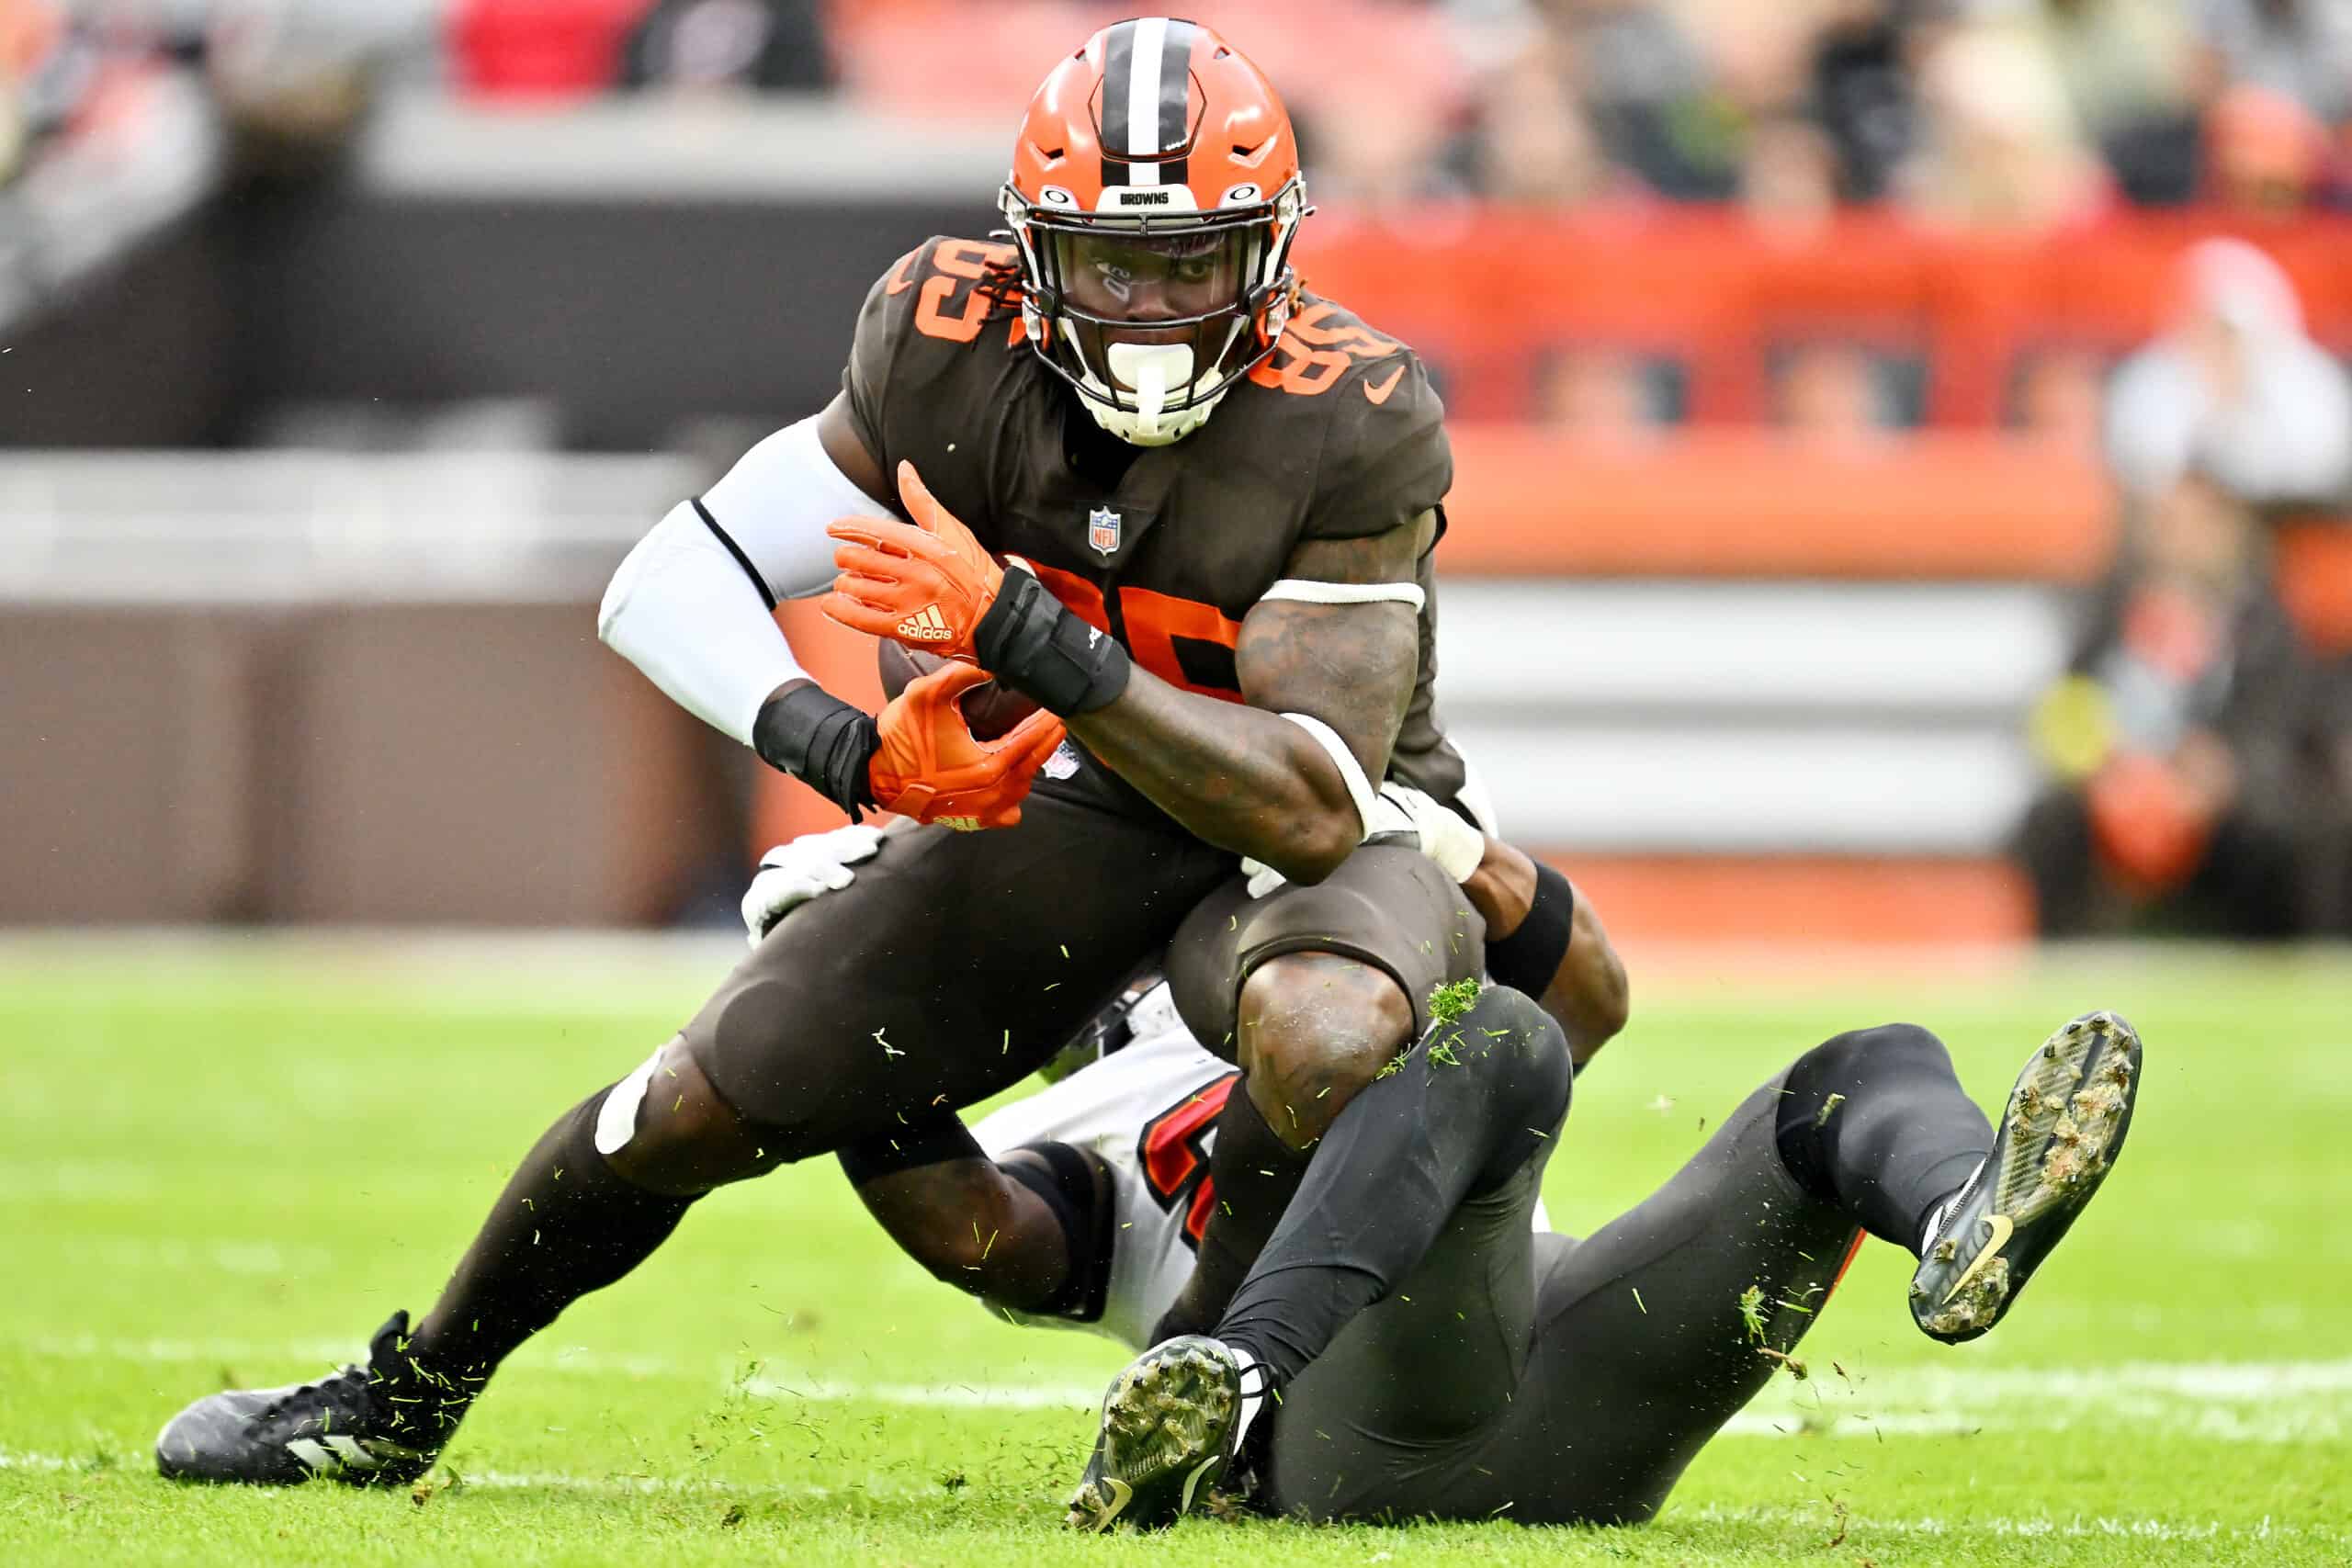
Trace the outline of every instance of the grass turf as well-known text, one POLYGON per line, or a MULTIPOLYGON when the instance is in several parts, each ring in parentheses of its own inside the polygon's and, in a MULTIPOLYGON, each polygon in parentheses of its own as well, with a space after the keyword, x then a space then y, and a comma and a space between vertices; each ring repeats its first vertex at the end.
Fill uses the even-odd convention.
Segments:
POLYGON ((1639 1530, 1528 1530, 1505 1523, 1388 1529, 1188 1521, 1172 1538, 1077 1540, 1056 1527, 1091 1429, 1080 1403, 1124 1358, 1101 1340, 1011 1328, 894 1258, 827 1162, 717 1195, 638 1276, 582 1303, 510 1366, 424 1490, 181 1490, 153 1477, 149 1444, 164 1418, 205 1391, 313 1375, 399 1306, 423 1310, 519 1152, 558 1111, 638 1062, 700 997, 719 950, 534 949, 514 959, 277 943, 192 948, 19 939, 0 948, 0 1561, 68 1562, 797 1563, 1296 1562, 2300 1563, 2352 1561, 2352 960, 2169 950, 2048 960, 2028 970, 1885 977, 1678 972, 1637 976, 1636 1023, 1585 1080, 1547 1195, 1557 1224, 1584 1230, 1635 1200, 1697 1146, 1702 1127, 1804 1045, 1841 1028, 1909 1016, 1937 1027, 1988 1105, 2049 1026, 2092 1005, 2120 1008, 2149 1039, 2146 1085, 2127 1157, 2010 1323, 1978 1345, 1942 1350, 1911 1328, 1902 1296, 1908 1259, 1872 1243, 1800 1352, 1814 1377, 1783 1379, 1695 1463, 1658 1522, 1639 1530))

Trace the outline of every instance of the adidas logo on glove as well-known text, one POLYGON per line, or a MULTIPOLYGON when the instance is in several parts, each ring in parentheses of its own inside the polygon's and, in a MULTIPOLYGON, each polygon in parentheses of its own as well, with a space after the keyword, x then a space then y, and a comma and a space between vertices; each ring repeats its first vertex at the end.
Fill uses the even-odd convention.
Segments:
POLYGON ((953 636, 935 603, 903 620, 897 626, 897 636, 902 638, 922 641, 945 641, 953 636))

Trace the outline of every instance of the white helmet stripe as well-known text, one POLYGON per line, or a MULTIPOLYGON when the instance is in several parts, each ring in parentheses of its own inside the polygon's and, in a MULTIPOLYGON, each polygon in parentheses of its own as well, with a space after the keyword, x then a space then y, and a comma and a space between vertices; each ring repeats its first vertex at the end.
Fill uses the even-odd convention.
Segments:
MULTIPOLYGON (((1127 110, 1127 154, 1133 160, 1156 160, 1160 152, 1159 139, 1161 62, 1169 25, 1167 17, 1142 17, 1135 23, 1129 73, 1125 84, 1106 84, 1106 92, 1125 88, 1127 110)), ((1129 184, 1140 186, 1159 186, 1160 170, 1157 162, 1135 162, 1128 172, 1129 184)))

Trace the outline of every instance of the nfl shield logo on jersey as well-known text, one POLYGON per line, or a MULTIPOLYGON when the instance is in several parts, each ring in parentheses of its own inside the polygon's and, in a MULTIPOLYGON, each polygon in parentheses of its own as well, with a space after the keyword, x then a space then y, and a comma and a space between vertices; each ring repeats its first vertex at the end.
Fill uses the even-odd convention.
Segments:
POLYGON ((1115 552, 1121 543, 1122 525, 1121 513, 1106 507, 1096 507, 1089 513, 1088 545, 1106 557, 1115 552))

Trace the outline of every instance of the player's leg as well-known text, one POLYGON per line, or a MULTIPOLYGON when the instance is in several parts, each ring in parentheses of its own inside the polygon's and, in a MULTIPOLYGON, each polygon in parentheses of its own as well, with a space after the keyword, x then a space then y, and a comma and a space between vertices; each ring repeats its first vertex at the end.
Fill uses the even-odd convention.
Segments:
POLYGON ((912 1141, 905 1166, 876 1174, 844 1157, 861 1198, 899 1247, 942 1279, 1014 1318, 1093 1328, 1137 1348, 1189 1270, 1204 1201, 1203 1148, 1236 1076, 1230 1066, 1202 1049, 1178 1019, 1165 986, 1154 983, 1091 1021, 1083 1033, 1102 1054, 1083 1068, 994 1111, 966 1134, 959 1121, 943 1122, 912 1141))
POLYGON ((1393 1073, 1365 1089, 1320 1145, 1295 1196, 1219 1322, 1216 1337, 1249 1351, 1279 1389, 1316 1360, 1353 1317, 1416 1269, 1459 1207, 1470 1199, 1502 1191, 1551 1141, 1566 1116, 1573 1070, 1561 1028, 1532 999, 1507 987, 1489 987, 1457 1017, 1432 1024, 1393 1073))
POLYGON ((1099 1157, 1065 1141, 1044 1141, 989 1156, 956 1119, 922 1130, 915 1158, 902 1166, 878 1170, 848 1166, 858 1197, 893 1241, 940 1280, 1013 1313, 1091 1322, 1101 1315, 1114 1245, 1114 1201, 1110 1176, 1099 1157))
MULTIPOLYGON (((1389 1416, 1385 1430, 1353 1420, 1354 1389, 1378 1382, 1365 1367, 1317 1382, 1322 1364, 1295 1386, 1274 1432, 1272 1504, 1325 1517, 1394 1512, 1477 1518, 1498 1513, 1531 1522, 1637 1522, 1652 1516, 1697 1450, 1761 1388, 1813 1324, 1860 1235, 1868 1230, 1922 1257, 1911 1291, 1915 1317, 1937 1338, 1970 1338, 2000 1315, 2098 1187, 2128 1128, 2140 1046, 2126 1024, 2104 1013, 2071 1022, 2032 1054, 1995 1130, 1961 1091, 1941 1043, 1916 1025, 1892 1025, 1832 1038, 1758 1090, 1660 1191, 1581 1244, 1540 1238, 1534 1325, 1525 1375, 1476 1438, 1442 1447, 1419 1425, 1389 1416)), ((1369 1325, 1401 1310, 1386 1301, 1363 1315, 1369 1325)))
MULTIPOLYGON (((1363 1331, 1389 1359, 1384 1367, 1342 1345, 1290 1389, 1272 1435, 1261 1500, 1274 1510, 1324 1519, 1378 1517, 1508 1517, 1529 1523, 1646 1519, 1699 1447, 1759 1389, 1818 1311, 1858 1233, 1841 1208, 1805 1192, 1781 1159, 1774 1133, 1782 1086, 1778 1078, 1754 1093, 1660 1191, 1581 1244, 1534 1237, 1527 1318, 1501 1326, 1527 1357, 1507 1396, 1444 1427, 1423 1420, 1407 1401, 1368 1399, 1363 1390, 1414 1372, 1401 1300, 1384 1301, 1362 1315, 1363 1331)), ((1401 1292, 1419 1296, 1425 1281, 1418 1276, 1401 1292)))
POLYGON ((1247 1093, 1231 1096, 1220 1119, 1210 1174, 1220 1200, 1209 1218, 1194 1274, 1154 1338, 1205 1332, 1216 1324, 1304 1179, 1311 1149, 1357 1092, 1429 1026, 1430 996, 1440 985, 1476 976, 1484 962, 1483 927, 1456 886, 1428 858, 1402 848, 1367 845, 1324 883, 1251 899, 1238 880, 1217 890, 1186 920, 1170 950, 1169 974, 1185 1018, 1204 1043, 1242 1066, 1247 1093))
MULTIPOLYGON (((1363 1311, 1419 1269, 1442 1234, 1467 1231, 1462 1269, 1439 1283, 1430 1312, 1459 1314, 1461 1365, 1432 1377, 1430 1342, 1421 1342, 1422 1373, 1364 1394, 1377 1401, 1405 1398, 1442 1427, 1507 1397, 1524 1340, 1492 1337, 1499 1314, 1490 1293, 1511 1287, 1510 1257, 1484 1244, 1498 1217, 1513 1214, 1522 1235, 1535 1197, 1537 1157, 1565 1118, 1572 1070, 1559 1025, 1522 994, 1492 987, 1459 1017, 1434 1024, 1397 1066, 1363 1089, 1319 1145, 1298 1190, 1212 1337, 1175 1338, 1146 1353, 1112 1385, 1095 1452, 1072 1506, 1071 1523, 1091 1529, 1165 1524, 1192 1504, 1237 1450, 1258 1401, 1283 1388, 1327 1349, 1363 1311)), ((1526 1280, 1523 1250, 1515 1271, 1526 1280)))
POLYGON ((187 1409, 158 1438, 159 1467, 180 1478, 284 1482, 322 1472, 368 1482, 420 1474, 502 1359, 580 1296, 622 1278, 660 1245, 697 1195, 793 1160, 890 1136, 935 1105, 966 1105, 1023 1077, 1060 1044, 1229 869, 1230 859, 1167 830, 1037 794, 1018 829, 976 836, 927 828, 896 834, 852 886, 794 913, 739 966, 685 1030, 636 1072, 561 1117, 520 1166, 436 1303, 413 1336, 397 1314, 372 1344, 369 1362, 287 1399, 217 1395, 187 1409))

